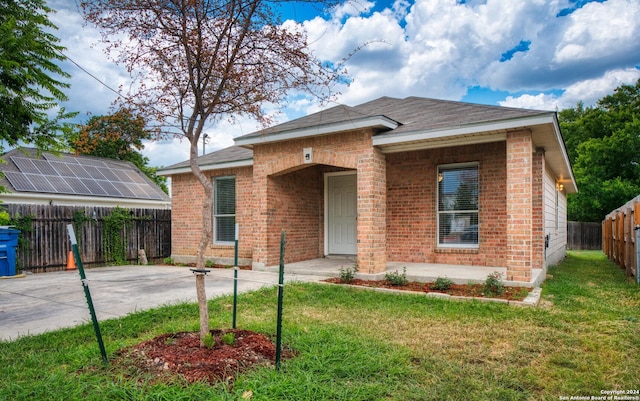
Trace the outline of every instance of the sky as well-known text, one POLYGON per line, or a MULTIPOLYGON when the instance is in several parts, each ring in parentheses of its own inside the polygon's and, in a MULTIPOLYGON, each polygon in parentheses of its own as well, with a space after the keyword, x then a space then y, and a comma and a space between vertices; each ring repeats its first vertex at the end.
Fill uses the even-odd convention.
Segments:
MULTIPOLYGON (((388 0, 380 1, 354 0, 328 11, 301 4, 293 4, 282 9, 284 24, 300 23, 306 30, 312 48, 319 59, 335 63, 345 58, 356 48, 366 45, 348 60, 346 66, 350 81, 342 85, 335 104, 356 105, 383 96, 402 98, 415 96, 521 108, 557 111, 575 106, 580 101, 589 107, 622 84, 634 84, 640 77, 640 0, 388 0)), ((61 105, 68 111, 79 111, 78 123, 86 122, 92 115, 108 114, 119 87, 127 87, 131 80, 124 67, 114 64, 104 54, 99 32, 84 22, 74 0, 47 0, 48 5, 56 11, 49 18, 59 29, 55 32, 69 59, 60 65, 71 75, 67 101, 61 105)), ((249 119, 240 119, 232 124, 224 120, 206 131, 208 138, 206 153, 233 145, 233 138, 259 130, 262 126, 249 119)), ((189 143, 177 140, 146 143, 142 153, 149 158, 151 166, 165 167, 188 159, 189 143)), ((321 110, 319 105, 306 99, 297 99, 277 116, 277 122, 283 122, 321 110)))

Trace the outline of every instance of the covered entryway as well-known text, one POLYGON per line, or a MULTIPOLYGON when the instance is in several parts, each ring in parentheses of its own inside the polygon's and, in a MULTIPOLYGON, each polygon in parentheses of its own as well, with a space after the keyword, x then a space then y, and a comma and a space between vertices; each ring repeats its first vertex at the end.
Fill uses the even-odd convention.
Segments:
POLYGON ((326 226, 325 251, 326 255, 357 255, 357 176, 355 172, 342 172, 340 173, 331 173, 325 175, 325 199, 326 215, 325 228, 326 226))

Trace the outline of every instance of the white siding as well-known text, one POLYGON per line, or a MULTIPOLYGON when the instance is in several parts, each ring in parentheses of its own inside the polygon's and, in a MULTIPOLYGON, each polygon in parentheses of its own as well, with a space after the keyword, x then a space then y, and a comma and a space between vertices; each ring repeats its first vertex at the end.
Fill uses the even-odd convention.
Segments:
POLYGON ((556 186, 556 178, 551 172, 547 170, 544 177, 544 207, 545 233, 549 238, 549 246, 545 250, 545 267, 557 264, 565 257, 567 240, 567 208, 566 195, 564 191, 557 191, 556 186))

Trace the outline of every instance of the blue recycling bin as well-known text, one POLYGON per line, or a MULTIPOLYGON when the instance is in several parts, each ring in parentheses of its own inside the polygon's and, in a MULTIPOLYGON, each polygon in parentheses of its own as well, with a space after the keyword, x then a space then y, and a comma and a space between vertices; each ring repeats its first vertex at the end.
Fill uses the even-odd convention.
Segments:
POLYGON ((18 241, 19 230, 5 227, 0 227, 0 276, 14 276, 16 273, 16 252, 18 241))

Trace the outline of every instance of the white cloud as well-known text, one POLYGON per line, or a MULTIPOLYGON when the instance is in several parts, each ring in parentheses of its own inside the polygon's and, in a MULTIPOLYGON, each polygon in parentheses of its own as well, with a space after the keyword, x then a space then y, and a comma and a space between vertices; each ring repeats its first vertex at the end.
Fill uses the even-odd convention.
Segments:
MULTIPOLYGON (((338 63, 348 57, 346 65, 352 83, 340 87, 339 102, 353 105, 382 96, 418 96, 461 100, 472 86, 508 93, 499 104, 507 106, 552 110, 573 106, 582 99, 589 106, 621 84, 634 84, 640 75, 640 0, 612 0, 588 3, 569 14, 558 17, 560 11, 576 6, 569 0, 531 0, 527 1, 469 0, 463 3, 453 0, 386 0, 387 8, 368 0, 359 0, 333 10, 327 19, 318 17, 302 22, 315 53, 322 60, 338 63), (520 42, 528 45, 516 52, 520 42), (363 47, 350 58, 350 54, 358 47, 363 47)), ((98 32, 88 27, 82 27, 81 15, 64 0, 48 0, 60 12, 52 19, 60 28, 58 35, 68 49, 67 54, 86 69, 114 88, 129 81, 128 73, 107 60, 100 48, 98 32)), ((107 112, 114 95, 87 75, 69 64, 64 67, 74 75, 66 109, 99 114, 107 112)), ((231 124, 224 121, 206 131, 212 138, 207 150, 232 145, 232 138, 261 128, 255 121, 243 120, 231 124)), ((188 156, 179 142, 150 144, 145 152, 155 164, 164 166, 185 160, 188 156)), ((273 106, 268 111, 279 123, 320 109, 315 101, 293 95, 282 115, 273 106)))

